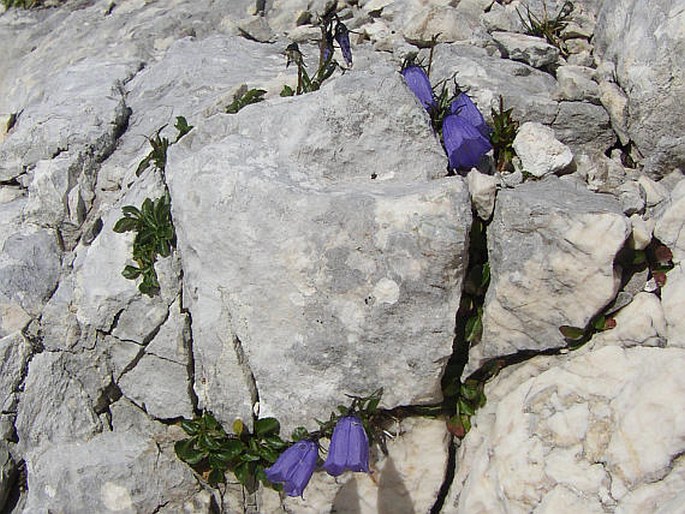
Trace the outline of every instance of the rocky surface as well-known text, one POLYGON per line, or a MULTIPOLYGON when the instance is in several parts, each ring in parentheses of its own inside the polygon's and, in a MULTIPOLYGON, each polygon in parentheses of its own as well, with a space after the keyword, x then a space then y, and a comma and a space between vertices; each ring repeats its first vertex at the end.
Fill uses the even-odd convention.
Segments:
POLYGON ((627 132, 645 158, 645 171, 653 176, 665 176, 675 168, 683 169, 685 161, 685 141, 682 136, 683 104, 675 100, 685 92, 684 69, 682 62, 678 57, 683 51, 685 14, 679 1, 665 0, 654 3, 641 0, 622 0, 617 3, 604 3, 599 11, 595 40, 598 57, 614 66, 614 81, 625 91, 628 101, 627 132))
POLYGON ((121 2, 69 0, 41 9, 0 9, 0 36, 4 42, 0 76, 0 510, 11 512, 516 512, 675 512, 683 502, 685 427, 681 418, 685 241, 682 118, 683 13, 676 0, 578 1, 563 33, 564 51, 526 34, 519 13, 556 14, 564 1, 338 0, 338 15, 352 31, 353 66, 336 72, 317 93, 279 98, 283 84, 296 85, 297 70, 285 66, 284 47, 297 40, 312 72, 320 33, 314 24, 327 5, 326 0, 121 2), (388 455, 374 449, 371 475, 346 473, 335 479, 317 470, 303 498, 288 498, 265 488, 248 495, 229 475, 227 484, 214 489, 175 456, 173 444, 184 435, 176 422, 211 409, 230 432, 233 419, 278 416, 285 436, 298 424, 313 428, 350 394, 367 394, 383 386, 382 409, 399 408, 388 433, 388 455), (397 72, 408 55, 427 60, 436 34, 430 81, 457 80, 491 123, 501 100, 520 124, 515 171, 473 170, 464 178, 447 175, 447 160, 425 112, 397 72), (442 401, 441 380, 452 351, 463 287, 471 295, 469 254, 479 244, 469 235, 475 215, 485 221, 490 280, 482 309, 482 329, 469 351, 463 376, 477 375, 490 360, 504 368, 486 387, 487 404, 472 417, 473 427, 458 449, 443 420, 406 415, 413 408, 442 401), (112 231, 124 207, 162 196, 169 190, 178 248, 156 264, 161 294, 149 298, 120 273, 130 260, 134 234, 112 231), (655 237, 672 251, 673 269, 663 279, 647 266, 623 269, 630 251, 654 251, 655 237), (615 328, 590 335, 587 345, 570 352, 559 326, 585 327, 602 312, 615 321, 615 328), (136 171, 156 134, 170 142, 165 170, 136 171), (225 110, 241 87, 266 89, 265 101, 228 115, 225 110), (175 117, 184 116, 194 129, 176 142, 175 117))

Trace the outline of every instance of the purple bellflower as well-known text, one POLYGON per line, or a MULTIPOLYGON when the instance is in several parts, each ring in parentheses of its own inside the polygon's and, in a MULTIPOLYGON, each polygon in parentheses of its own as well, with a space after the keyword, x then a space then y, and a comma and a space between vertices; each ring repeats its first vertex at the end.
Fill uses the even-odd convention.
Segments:
POLYGON ((340 418, 334 429, 326 461, 323 467, 331 476, 338 476, 345 470, 369 472, 369 443, 367 435, 360 419, 354 415, 340 418))
POLYGON ((334 38, 338 43, 340 47, 344 59, 348 66, 352 65, 352 55, 350 43, 349 32, 346 26, 342 22, 338 22, 335 29, 335 33, 334 38))
POLYGON ((462 92, 457 97, 450 105, 450 112, 464 119, 477 129, 485 138, 489 138, 491 131, 490 127, 488 127, 482 115, 469 96, 462 92))
POLYGON ((431 85, 428 77, 423 68, 417 65, 410 65, 403 69, 401 72, 408 86, 419 100, 426 110, 435 107, 436 103, 431 85))
POLYGON ((485 154, 493 148, 488 138, 484 136, 478 129, 471 124, 467 118, 460 115, 451 114, 444 118, 442 128, 443 139, 446 151, 448 155, 450 168, 455 169, 468 170, 477 166, 485 154))
POLYGON ((308 440, 302 440, 297 442, 284 451, 278 458, 275 464, 265 470, 265 474, 271 483, 283 483, 285 493, 289 496, 301 496, 311 477, 315 468, 318 456, 318 446, 314 441, 308 440))

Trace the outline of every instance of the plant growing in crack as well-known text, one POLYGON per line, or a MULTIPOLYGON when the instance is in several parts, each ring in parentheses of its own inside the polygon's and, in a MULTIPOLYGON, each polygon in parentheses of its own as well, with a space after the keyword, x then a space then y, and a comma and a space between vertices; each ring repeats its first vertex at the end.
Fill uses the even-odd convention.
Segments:
POLYGON ((174 227, 171 220, 170 203, 170 197, 168 193, 153 201, 147 197, 143 202, 140 209, 131 205, 124 206, 122 209, 124 216, 117 221, 113 230, 118 233, 135 232, 132 256, 137 265, 126 265, 122 273, 125 278, 133 280, 143 277, 138 287, 141 293, 151 296, 159 293, 159 283, 155 267, 158 256, 168 257, 175 246, 176 241, 174 227))
POLYGON ((378 442, 384 450, 383 414, 377 409, 383 390, 379 390, 366 397, 349 396, 353 400, 349 406, 338 406, 338 413, 332 413, 327 421, 319 423, 318 431, 309 432, 303 427, 296 428, 291 435, 292 442, 285 442, 280 436, 280 424, 276 418, 263 418, 254 420, 254 432, 250 432, 239 419, 233 423, 233 434, 227 434, 213 415, 207 412, 195 420, 182 420, 180 426, 189 437, 174 443, 177 456, 198 472, 213 486, 225 480, 225 472, 230 470, 251 495, 260 484, 284 491, 288 496, 301 496, 319 460, 320 446, 319 439, 328 438, 330 442, 323 467, 330 475, 337 476, 345 470, 369 472, 369 442, 378 442))
MULTIPOLYGON (((153 137, 147 137, 149 143, 152 148, 148 155, 141 160, 136 170, 136 176, 139 176, 153 163, 157 169, 164 172, 166 166, 167 150, 171 144, 168 138, 161 136, 161 132, 168 125, 164 125, 158 129, 153 137)), ((177 116, 175 127, 177 130, 177 136, 174 142, 178 142, 181 138, 192 130, 193 126, 189 125, 184 116, 177 116)))
POLYGON ((235 114, 248 105, 260 102, 264 100, 264 96, 267 92, 266 90, 254 88, 248 89, 247 85, 243 84, 238 90, 234 96, 233 102, 226 107, 226 113, 231 114, 235 114))
POLYGON ((528 5, 525 5, 525 17, 517 8, 517 13, 523 25, 526 34, 543 38, 550 44, 558 48, 563 56, 568 56, 568 50, 562 37, 562 32, 569 23, 574 6, 572 2, 566 1, 555 16, 550 17, 547 10, 546 2, 543 2, 543 13, 542 18, 532 13, 528 5))
POLYGON ((516 154, 513 148, 513 143, 516 137, 520 123, 512 118, 512 113, 513 109, 504 109, 504 103, 503 98, 500 94, 499 101, 498 110, 492 109, 491 113, 493 121, 493 130, 491 136, 491 141, 493 146, 496 169, 499 171, 513 171, 513 166, 512 161, 516 154))
POLYGON ((304 57, 297 43, 291 43, 285 50, 287 68, 291 63, 297 66, 298 73, 297 84, 295 89, 288 85, 284 85, 280 95, 283 97, 303 94, 319 90, 321 86, 340 66, 334 58, 334 42, 337 43, 348 67, 352 65, 352 56, 350 40, 349 36, 350 32, 346 26, 337 16, 337 0, 329 3, 323 14, 319 16, 318 25, 321 31, 321 38, 319 44, 319 56, 317 70, 311 77, 307 71, 304 57))
MULTIPOLYGON (((623 279, 624 285, 633 274, 643 271, 647 271, 647 278, 653 281, 654 294, 660 295, 662 287, 666 284, 668 272, 674 268, 673 257, 671 250, 654 237, 649 245, 643 250, 635 250, 627 247, 618 255, 617 260, 623 270, 623 279)), ((616 326, 616 321, 612 315, 623 306, 615 307, 613 302, 602 312, 593 317, 586 327, 577 327, 565 325, 558 328, 568 344, 568 349, 577 349, 589 341, 596 333, 612 329, 616 326)))

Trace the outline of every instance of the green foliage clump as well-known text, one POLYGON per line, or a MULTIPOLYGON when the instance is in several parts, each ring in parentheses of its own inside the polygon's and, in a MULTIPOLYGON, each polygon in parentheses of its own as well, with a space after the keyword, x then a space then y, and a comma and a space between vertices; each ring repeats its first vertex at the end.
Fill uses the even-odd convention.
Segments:
MULTIPOLYGON (((250 432, 240 419, 233 423, 233 434, 227 434, 221 425, 211 413, 205 412, 198 419, 181 421, 180 426, 189 437, 175 442, 175 450, 178 457, 192 467, 212 485, 224 482, 226 470, 232 472, 240 483, 251 493, 255 491, 259 483, 278 490, 282 489, 282 485, 269 483, 264 470, 274 464, 280 455, 291 443, 283 440, 280 436, 280 424, 277 419, 269 417, 254 420, 254 432, 250 432)), ((363 397, 350 396, 352 402, 350 406, 338 406, 339 414, 332 413, 329 420, 323 422, 317 421, 320 426, 319 430, 310 432, 304 427, 297 427, 290 436, 293 442, 305 439, 316 441, 323 437, 331 438, 335 425, 342 416, 356 415, 362 422, 370 441, 377 441, 382 445, 381 417, 378 408, 383 389, 379 389, 369 396, 363 397)))
POLYGON ((118 220, 114 227, 116 233, 132 232, 136 233, 133 245, 133 259, 137 265, 126 265, 122 273, 125 278, 134 280, 142 276, 142 280, 138 287, 141 293, 151 296, 159 293, 159 283, 154 265, 158 256, 168 257, 175 246, 176 241, 174 228, 171 218, 169 193, 153 201, 149 198, 145 199, 140 209, 130 205, 124 206, 122 209, 124 216, 118 220))
POLYGON ((234 435, 228 435, 212 414, 205 412, 199 419, 181 421, 181 427, 189 437, 175 443, 175 450, 178 457, 204 476, 212 486, 225 481, 225 470, 232 471, 240 483, 253 493, 256 489, 258 482, 271 486, 264 473, 264 469, 275 463, 280 453, 288 445, 279 437, 280 423, 274 418, 263 418, 255 421, 253 434, 238 419, 233 425, 234 435))
POLYGON ((527 34, 543 38, 550 44, 558 48, 563 56, 568 56, 568 50, 561 36, 562 31, 566 28, 570 19, 574 6, 572 2, 566 1, 555 16, 551 17, 548 15, 546 3, 543 3, 543 16, 540 18, 530 11, 529 7, 525 5, 526 13, 525 17, 516 9, 527 34))
POLYGON ((246 85, 242 85, 234 96, 234 100, 226 109, 226 113, 230 114, 234 114, 241 110, 245 106, 263 101, 267 90, 253 88, 248 90, 246 85))
POLYGON ((493 131, 490 137, 493 146, 495 163, 498 171, 513 170, 512 160, 515 155, 513 147, 513 143, 516 137, 519 126, 518 121, 514 120, 511 115, 513 109, 504 110, 504 103, 501 94, 499 100, 499 110, 491 109, 493 123, 492 127, 493 131))
MULTIPOLYGON (((161 136, 161 132, 168 125, 164 125, 157 130, 154 137, 147 138, 152 149, 146 157, 140 162, 135 175, 139 176, 153 163, 157 169, 164 172, 166 164, 167 150, 171 144, 168 138, 161 136)), ((177 142, 185 135, 192 130, 193 126, 189 125, 184 116, 177 116, 175 127, 178 133, 175 142, 177 142)))

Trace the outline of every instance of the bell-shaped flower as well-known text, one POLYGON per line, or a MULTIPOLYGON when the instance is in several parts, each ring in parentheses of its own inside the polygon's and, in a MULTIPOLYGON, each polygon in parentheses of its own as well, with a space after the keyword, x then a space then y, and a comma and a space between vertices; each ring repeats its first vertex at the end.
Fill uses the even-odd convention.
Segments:
POLYGON ((334 429, 326 460, 323 467, 331 476, 338 476, 345 470, 369 472, 369 441, 361 420, 355 416, 346 416, 339 419, 334 429))
POLYGON ((408 86, 419 100, 426 110, 434 107, 436 103, 431 85, 428 77, 423 68, 417 65, 410 65, 403 69, 401 72, 408 86))
POLYGON ((349 32, 346 26, 342 22, 338 22, 335 29, 335 33, 334 37, 339 45, 344 59, 349 67, 352 63, 352 55, 350 43, 349 32))
POLYGON ((486 123, 481 113, 471 99, 466 94, 462 92, 457 97, 450 105, 450 112, 463 118, 476 128, 485 138, 489 138, 491 130, 486 123))
POLYGON ((309 481, 316 466, 318 455, 318 446, 314 441, 308 440, 302 440, 297 442, 288 448, 280 455, 275 464, 265 470, 265 474, 271 483, 283 483, 285 493, 289 496, 301 496, 309 481))
POLYGON ((478 165, 486 153, 493 148, 488 138, 483 136, 466 118, 458 115, 450 114, 443 120, 442 131, 444 145, 448 155, 450 168, 458 170, 468 170, 478 165))

